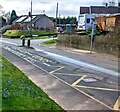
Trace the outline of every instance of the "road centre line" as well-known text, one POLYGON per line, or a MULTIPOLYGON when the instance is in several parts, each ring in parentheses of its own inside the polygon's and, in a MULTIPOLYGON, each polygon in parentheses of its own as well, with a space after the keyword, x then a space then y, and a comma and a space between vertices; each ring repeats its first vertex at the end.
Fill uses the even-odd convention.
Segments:
POLYGON ((18 44, 6 41, 2 40, 0 40, 0 42, 8 43, 9 44, 16 45, 17 47, 18 44))
POLYGON ((119 96, 113 108, 115 110, 119 111, 120 109, 120 96, 119 96))
POLYGON ((48 73, 51 74, 55 73, 55 72, 60 70, 64 68, 64 66, 61 66, 61 67, 50 72, 48 73))
POLYGON ((86 86, 74 85, 76 87, 88 89, 92 89, 103 90, 111 91, 116 92, 120 92, 120 90, 107 88, 96 87, 86 86))
POLYGON ((83 75, 83 76, 72 84, 72 86, 75 86, 86 77, 89 75, 83 75))

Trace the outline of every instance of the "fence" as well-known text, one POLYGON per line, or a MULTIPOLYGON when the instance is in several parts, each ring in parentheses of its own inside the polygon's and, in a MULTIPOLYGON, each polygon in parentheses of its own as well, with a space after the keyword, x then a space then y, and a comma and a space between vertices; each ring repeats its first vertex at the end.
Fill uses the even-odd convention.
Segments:
POLYGON ((97 23, 100 30, 101 31, 113 31, 115 27, 120 27, 120 15, 115 15, 113 16, 106 16, 96 17, 95 20, 97 23))

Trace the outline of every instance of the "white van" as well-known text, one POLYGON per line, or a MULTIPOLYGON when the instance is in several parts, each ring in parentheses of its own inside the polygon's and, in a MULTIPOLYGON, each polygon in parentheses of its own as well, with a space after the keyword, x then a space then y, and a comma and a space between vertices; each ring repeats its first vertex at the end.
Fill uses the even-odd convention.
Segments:
POLYGON ((92 23, 93 20, 91 20, 95 17, 91 14, 80 14, 78 17, 78 23, 77 30, 87 30, 91 27, 92 23))

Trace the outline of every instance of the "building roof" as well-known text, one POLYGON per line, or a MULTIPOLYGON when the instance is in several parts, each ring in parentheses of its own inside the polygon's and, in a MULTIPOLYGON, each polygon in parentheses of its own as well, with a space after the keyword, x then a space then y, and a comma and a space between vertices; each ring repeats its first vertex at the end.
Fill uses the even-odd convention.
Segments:
MULTIPOLYGON (((26 22, 30 22, 30 17, 27 15, 23 15, 19 17, 12 23, 19 23, 26 22)), ((32 23, 33 23, 39 19, 40 17, 45 16, 47 15, 43 14, 40 14, 38 15, 32 15, 32 23)))
POLYGON ((80 14, 91 14, 89 13, 94 14, 115 14, 120 13, 120 7, 114 6, 104 7, 106 6, 92 6, 88 7, 80 7, 80 14))
POLYGON ((89 14, 89 7, 80 7, 80 14, 87 14, 85 13, 89 14))

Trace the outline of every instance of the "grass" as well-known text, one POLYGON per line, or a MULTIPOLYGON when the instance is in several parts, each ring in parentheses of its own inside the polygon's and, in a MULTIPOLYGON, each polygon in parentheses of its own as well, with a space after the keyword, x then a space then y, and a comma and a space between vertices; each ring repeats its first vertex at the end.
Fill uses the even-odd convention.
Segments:
POLYGON ((0 112, 1 112, 2 108, 2 59, 0 57, 0 112))
POLYGON ((53 36, 35 36, 37 37, 33 37, 33 39, 42 39, 53 38, 53 36))
POLYGON ((30 80, 18 69, 12 64, 8 61, 6 59, 0 56, 0 60, 2 58, 2 63, 4 63, 0 65, 2 69, 2 107, 3 111, 6 110, 48 110, 52 112, 54 110, 58 110, 65 111, 62 108, 51 99, 49 98, 47 94, 46 94, 30 80))
POLYGON ((54 40, 49 40, 42 43, 46 44, 54 44, 58 42, 58 39, 52 39, 54 40))
MULTIPOLYGON (((30 31, 26 30, 7 30, 3 35, 3 36, 12 37, 19 37, 23 35, 28 36, 30 35, 30 31)), ((51 34, 56 33, 56 31, 50 30, 32 30, 32 34, 34 35, 45 34, 51 34)))

